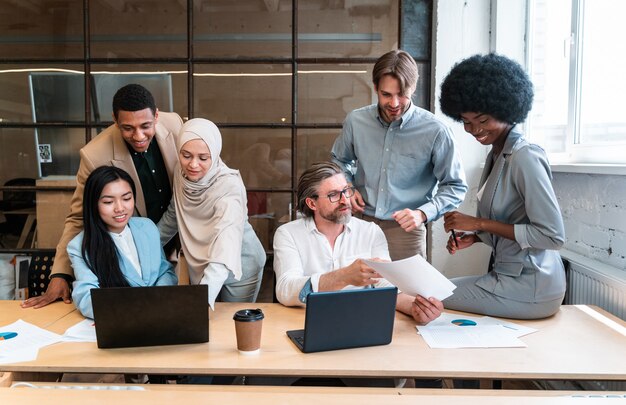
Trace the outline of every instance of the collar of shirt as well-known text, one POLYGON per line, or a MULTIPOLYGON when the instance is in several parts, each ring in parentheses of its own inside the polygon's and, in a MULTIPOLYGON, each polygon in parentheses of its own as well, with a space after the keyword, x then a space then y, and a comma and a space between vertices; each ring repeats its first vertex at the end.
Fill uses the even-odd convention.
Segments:
POLYGON ((139 260, 138 254, 133 237, 132 232, 127 224, 121 233, 117 233, 109 232, 116 246, 120 251, 130 262, 141 278, 142 275, 141 266, 139 260))
POLYGON ((108 233, 114 238, 127 239, 129 235, 133 235, 132 234, 127 224, 122 231, 120 233, 110 232, 108 233))
POLYGON ((376 104, 375 113, 376 118, 383 127, 387 128, 391 126, 396 122, 399 122, 398 126, 402 129, 405 124, 410 120, 417 109, 415 105, 411 101, 411 103, 405 112, 400 119, 391 123, 387 123, 381 116, 379 107, 376 104))
POLYGON ((128 148, 129 152, 133 158, 140 157, 144 158, 148 155, 151 155, 151 153, 154 147, 158 147, 156 139, 156 134, 152 139, 147 150, 144 152, 138 152, 133 149, 131 145, 127 142, 125 142, 127 148, 128 148))

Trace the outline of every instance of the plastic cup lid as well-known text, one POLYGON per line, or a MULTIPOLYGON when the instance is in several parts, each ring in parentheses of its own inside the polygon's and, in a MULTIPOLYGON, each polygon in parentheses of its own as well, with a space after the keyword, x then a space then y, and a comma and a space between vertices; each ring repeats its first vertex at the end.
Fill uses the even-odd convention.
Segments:
POLYGON ((244 309, 236 312, 232 318, 236 321, 247 322, 258 321, 264 319, 264 315, 261 309, 244 309))

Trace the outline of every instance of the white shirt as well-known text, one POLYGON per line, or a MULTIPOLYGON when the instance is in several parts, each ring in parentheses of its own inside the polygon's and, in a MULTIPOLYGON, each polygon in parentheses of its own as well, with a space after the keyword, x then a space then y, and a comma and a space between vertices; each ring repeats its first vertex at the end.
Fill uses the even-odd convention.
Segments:
MULTIPOLYGON (((318 292, 320 275, 351 265, 356 259, 364 259, 379 258, 385 260, 390 260, 386 238, 378 225, 353 217, 336 240, 333 250, 325 236, 318 231, 312 218, 302 218, 280 226, 276 231, 274 238, 274 269, 277 278, 276 293, 278 299, 283 305, 292 306, 303 305, 299 298, 299 293, 310 278, 313 291, 318 292)), ((383 287, 392 286, 387 280, 380 279, 376 286, 383 287)), ((351 285, 345 288, 359 288, 351 285)))
POLYGON ((142 273, 137 250, 130 228, 126 225, 122 232, 118 233, 109 232, 117 248, 121 253, 124 256, 129 260, 141 278, 142 277, 142 273))

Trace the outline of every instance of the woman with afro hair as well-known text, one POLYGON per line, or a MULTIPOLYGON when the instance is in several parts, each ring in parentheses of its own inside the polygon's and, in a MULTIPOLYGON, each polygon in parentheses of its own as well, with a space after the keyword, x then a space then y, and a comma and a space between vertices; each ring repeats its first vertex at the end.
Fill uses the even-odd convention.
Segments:
POLYGON ((533 86, 527 75, 519 64, 503 56, 491 54, 473 56, 455 65, 442 84, 440 102, 442 111, 453 119, 463 123, 465 131, 482 144, 491 146, 477 191, 478 207, 476 217, 455 211, 444 214, 444 227, 447 232, 453 232, 447 243, 448 253, 453 254, 481 241, 493 249, 487 275, 456 278, 452 280, 457 287, 453 295, 441 302, 433 298, 417 297, 414 306, 428 322, 438 317, 444 308, 515 319, 536 319, 550 316, 557 312, 564 296, 566 284, 564 269, 558 250, 564 242, 564 228, 561 214, 551 182, 551 171, 544 151, 524 138, 517 124, 524 121, 533 103, 533 86))

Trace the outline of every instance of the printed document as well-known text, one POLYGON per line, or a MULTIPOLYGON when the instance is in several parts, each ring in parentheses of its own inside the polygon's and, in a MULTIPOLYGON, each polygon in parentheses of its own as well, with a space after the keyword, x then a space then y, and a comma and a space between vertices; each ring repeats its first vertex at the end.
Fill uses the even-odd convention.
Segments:
POLYGON ((486 348, 509 347, 526 347, 525 343, 518 338, 537 331, 536 329, 486 316, 478 317, 443 312, 440 317, 424 326, 415 326, 430 348, 486 348))
POLYGON ((20 319, 9 325, 0 327, 0 364, 13 363, 18 362, 35 360, 39 349, 48 345, 62 341, 61 336, 26 322, 20 319))
POLYGON ((366 264, 373 268, 391 283, 398 287, 399 290, 410 295, 420 295, 426 298, 434 297, 439 300, 443 300, 451 295, 456 286, 437 270, 420 255, 415 256, 400 260, 391 262, 380 262, 369 260, 365 260, 366 264))

